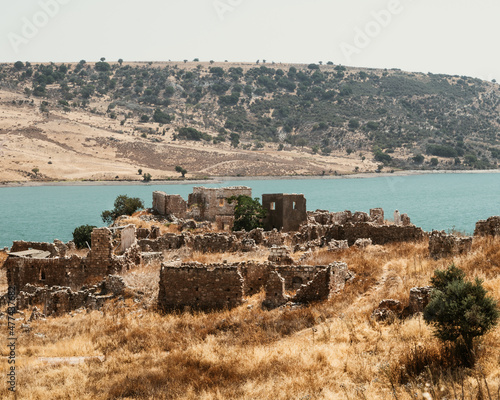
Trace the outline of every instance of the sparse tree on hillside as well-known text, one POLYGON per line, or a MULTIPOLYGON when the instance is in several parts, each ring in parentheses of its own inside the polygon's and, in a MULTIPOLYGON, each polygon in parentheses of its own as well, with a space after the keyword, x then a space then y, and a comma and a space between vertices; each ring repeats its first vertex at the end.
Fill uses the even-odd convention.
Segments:
POLYGON ((32 171, 35 175, 36 177, 39 171, 39 168, 36 167, 32 169, 32 171))
POLYGON ((144 173, 143 176, 143 181, 146 182, 150 182, 152 178, 152 175, 149 173, 144 173))
POLYGON ((180 166, 176 166, 175 169, 176 172, 181 173, 183 179, 184 177, 185 179, 185 175, 188 171, 182 167, 180 166))
POLYGON ((141 175, 142 175, 143 170, 139 168, 138 170, 138 174, 141 175))
POLYGON ((117 60, 119 61, 118 62, 121 67, 123 63, 123 59, 121 58, 117 60))

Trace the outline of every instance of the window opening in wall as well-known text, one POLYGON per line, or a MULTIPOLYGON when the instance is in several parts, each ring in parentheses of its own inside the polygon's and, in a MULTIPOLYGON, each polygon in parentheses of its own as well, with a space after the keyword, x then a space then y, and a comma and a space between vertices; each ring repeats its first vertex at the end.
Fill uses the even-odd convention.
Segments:
POLYGON ((270 210, 274 210, 276 209, 276 205, 275 202, 271 202, 270 205, 270 210))
POLYGON ((222 199, 219 199, 219 206, 222 207, 224 206, 224 198, 220 198, 222 199))
POLYGON ((295 200, 293 203, 293 209, 297 209, 297 206, 295 200))
POLYGON ((45 275, 45 271, 44 270, 40 270, 40 275, 39 280, 44 280, 46 279, 45 275))

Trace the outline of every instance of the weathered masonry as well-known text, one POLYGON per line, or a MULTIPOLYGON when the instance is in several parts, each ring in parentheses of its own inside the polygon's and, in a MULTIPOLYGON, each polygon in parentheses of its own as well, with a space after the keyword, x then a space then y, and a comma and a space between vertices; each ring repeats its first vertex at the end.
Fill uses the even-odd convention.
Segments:
POLYGON ((266 212, 266 217, 264 221, 264 226, 265 230, 277 229, 285 232, 292 231, 298 231, 301 224, 305 223, 307 219, 306 200, 303 194, 262 194, 262 205, 266 212))
POLYGON ((243 296, 252 295, 265 288, 266 296, 265 307, 272 308, 284 304, 289 300, 302 303, 326 300, 344 287, 346 281, 352 278, 352 274, 345 263, 334 263, 328 266, 278 266, 272 263, 245 262, 234 264, 210 264, 206 265, 195 262, 179 264, 162 264, 159 287, 158 304, 163 311, 182 310, 187 307, 193 310, 217 310, 236 307, 242 303, 243 296), (294 297, 289 297, 284 291, 297 291, 294 297))
POLYGON ((179 194, 170 195, 160 191, 153 192, 153 209, 159 214, 173 216, 177 218, 192 218, 197 220, 216 221, 216 219, 223 229, 229 227, 232 222, 230 217, 234 216, 234 211, 235 203, 229 203, 227 199, 233 196, 245 195, 251 197, 252 193, 251 188, 243 186, 235 187, 212 188, 198 187, 194 187, 193 192, 189 194, 187 203, 179 194))
POLYGON ((493 216, 485 220, 479 220, 476 224, 475 230, 474 232, 474 236, 500 236, 500 216, 493 216))
POLYGON ((161 215, 174 215, 178 218, 185 218, 187 210, 187 203, 181 196, 176 194, 170 195, 164 192, 160 191, 154 191, 153 194, 153 209, 161 215))
POLYGON ((161 265, 160 282, 158 301, 160 308, 167 311, 189 307, 193 309, 209 311, 227 308, 232 308, 241 304, 243 297, 243 279, 236 266, 219 266, 207 267, 192 263, 178 266, 161 265))
MULTIPOLYGON (((106 276, 112 274, 137 263, 140 251, 137 255, 138 247, 132 247, 122 256, 113 255, 112 232, 107 228, 99 228, 93 230, 91 237, 91 252, 84 258, 74 255, 70 257, 54 257, 48 252, 28 250, 17 252, 10 252, 5 264, 9 286, 14 286, 18 292, 27 284, 38 286, 67 286, 76 291, 84 285, 91 285, 101 280, 106 276)), ((31 244, 35 247, 40 247, 35 244, 31 244)))

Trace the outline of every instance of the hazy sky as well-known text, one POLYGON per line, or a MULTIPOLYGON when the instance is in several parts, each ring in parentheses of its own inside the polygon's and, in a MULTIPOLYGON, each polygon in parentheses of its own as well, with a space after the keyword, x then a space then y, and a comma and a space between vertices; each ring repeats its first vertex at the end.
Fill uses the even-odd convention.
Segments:
POLYGON ((110 62, 122 58, 129 61, 208 60, 254 62, 258 59, 279 62, 305 62, 332 61, 337 64, 367 67, 396 68, 412 71, 454 74, 500 80, 500 52, 497 44, 500 36, 500 0, 328 0, 60 0, 0 0, 2 12, 0 16, 0 62, 29 61, 76 62, 80 60, 95 61, 103 56, 110 62))

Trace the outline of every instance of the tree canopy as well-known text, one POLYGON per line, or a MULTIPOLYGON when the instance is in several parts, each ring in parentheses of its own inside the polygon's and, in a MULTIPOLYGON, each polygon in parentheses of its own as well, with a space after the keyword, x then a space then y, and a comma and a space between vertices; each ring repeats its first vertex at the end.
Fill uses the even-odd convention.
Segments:
POLYGON ((450 342, 457 348, 463 348, 466 352, 465 359, 473 365, 473 342, 475 338, 483 335, 497 324, 499 317, 499 312, 496 301, 488 295, 480 279, 476 278, 474 282, 464 281, 465 273, 453 264, 445 270, 436 270, 430 282, 434 288, 432 292, 430 302, 424 310, 424 320, 433 326, 435 336, 444 342, 450 342))
POLYGON ((134 197, 129 197, 126 195, 119 195, 115 200, 113 210, 106 210, 102 212, 101 217, 104 222, 110 224, 117 218, 122 215, 131 215, 138 210, 144 208, 144 204, 142 200, 138 198, 134 197))
POLYGON ((233 196, 227 199, 230 204, 236 202, 234 213, 235 219, 233 227, 234 231, 244 230, 249 231, 253 229, 263 227, 263 219, 266 215, 266 211, 260 203, 257 197, 253 199, 249 196, 243 195, 233 196))

